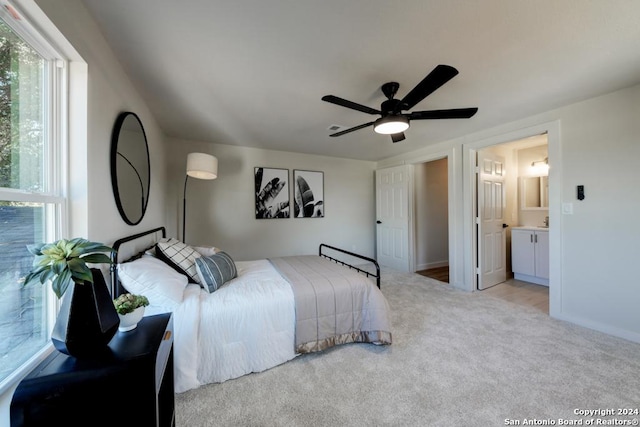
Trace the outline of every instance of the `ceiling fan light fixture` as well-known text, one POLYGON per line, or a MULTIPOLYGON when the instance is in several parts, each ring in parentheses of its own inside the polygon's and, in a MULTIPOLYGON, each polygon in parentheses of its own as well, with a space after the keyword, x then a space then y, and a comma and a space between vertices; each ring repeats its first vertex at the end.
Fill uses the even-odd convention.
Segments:
POLYGON ((376 133, 388 135, 395 134, 403 132, 409 128, 409 121, 406 117, 398 115, 388 115, 375 121, 374 126, 374 130, 376 133))
POLYGON ((378 110, 367 106, 332 95, 326 95, 322 97, 323 101, 368 114, 381 117, 375 120, 337 132, 330 134, 331 137, 341 136, 373 125, 375 133, 391 135, 394 143, 405 139, 404 132, 410 127, 409 122, 415 120, 456 119, 468 119, 475 115, 479 108, 462 108, 439 110, 417 111, 409 111, 424 99, 458 74, 457 70, 450 65, 439 64, 420 82, 401 99, 396 99, 395 96, 400 85, 396 82, 389 82, 382 85, 381 90, 387 99, 383 102, 378 110))

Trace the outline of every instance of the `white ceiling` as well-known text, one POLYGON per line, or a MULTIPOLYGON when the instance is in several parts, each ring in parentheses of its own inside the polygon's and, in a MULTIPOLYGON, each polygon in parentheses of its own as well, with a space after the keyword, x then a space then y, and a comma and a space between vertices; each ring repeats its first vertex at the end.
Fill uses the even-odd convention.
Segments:
POLYGON ((640 83, 640 1, 632 0, 396 0, 182 0, 83 0, 167 135, 177 138, 367 160, 382 159, 640 83), (351 127, 376 119, 370 115, 321 101, 323 95, 330 94, 378 109, 384 99, 379 86, 388 81, 400 82, 397 98, 401 98, 439 64, 453 65, 460 73, 412 110, 479 107, 478 113, 471 119, 413 121, 404 141, 394 144, 388 136, 375 134, 371 126, 334 139, 329 137, 331 125, 351 127))

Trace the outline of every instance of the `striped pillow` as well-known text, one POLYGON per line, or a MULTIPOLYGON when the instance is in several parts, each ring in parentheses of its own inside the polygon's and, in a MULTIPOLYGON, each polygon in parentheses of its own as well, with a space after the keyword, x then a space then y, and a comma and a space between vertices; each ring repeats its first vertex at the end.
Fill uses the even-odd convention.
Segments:
POLYGON ((225 252, 220 252, 210 256, 203 256, 195 260, 197 272, 202 286, 207 292, 212 293, 221 287, 225 283, 237 276, 237 269, 235 264, 231 257, 225 252))

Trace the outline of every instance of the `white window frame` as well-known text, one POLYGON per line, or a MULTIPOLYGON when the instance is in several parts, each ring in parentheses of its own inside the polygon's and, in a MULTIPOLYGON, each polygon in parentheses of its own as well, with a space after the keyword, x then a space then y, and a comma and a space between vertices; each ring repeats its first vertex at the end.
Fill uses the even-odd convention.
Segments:
MULTIPOLYGON (((45 228, 45 241, 52 241, 68 235, 69 216, 68 201, 68 143, 69 103, 68 99, 69 61, 54 46, 55 41, 50 39, 41 31, 36 28, 26 14, 7 1, 1 0, 0 16, 7 25, 22 38, 47 61, 47 92, 45 96, 46 113, 44 117, 47 142, 45 146, 44 158, 49 160, 44 162, 44 181, 47 185, 44 192, 32 192, 13 189, 0 188, 0 200, 20 202, 33 202, 46 204, 49 211, 46 216, 48 222, 45 228)), ((31 356, 28 360, 9 376, 0 382, 0 393, 4 394, 13 387, 34 367, 54 350, 49 338, 47 343, 42 349, 31 356)), ((48 286, 46 292, 48 339, 54 324, 60 303, 48 286)), ((35 3, 28 3, 23 8, 36 12, 35 3)))

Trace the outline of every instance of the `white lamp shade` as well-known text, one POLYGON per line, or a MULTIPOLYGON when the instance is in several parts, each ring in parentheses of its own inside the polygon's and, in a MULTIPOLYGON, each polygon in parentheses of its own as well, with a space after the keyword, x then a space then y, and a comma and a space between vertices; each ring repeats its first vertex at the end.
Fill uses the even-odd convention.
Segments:
POLYGON ((408 129, 409 125, 409 120, 403 116, 389 115, 379 119, 374 123, 374 132, 381 134, 395 134, 400 133, 408 129))
POLYGON ((218 170, 218 159, 214 156, 204 153, 189 153, 187 159, 187 175, 199 179, 211 180, 217 178, 218 170))

